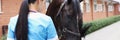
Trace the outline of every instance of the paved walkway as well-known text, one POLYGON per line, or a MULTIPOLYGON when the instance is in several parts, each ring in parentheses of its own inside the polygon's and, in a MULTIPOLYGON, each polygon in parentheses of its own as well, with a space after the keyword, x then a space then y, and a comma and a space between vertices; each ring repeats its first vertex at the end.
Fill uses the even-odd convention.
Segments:
POLYGON ((90 34, 86 36, 85 40, 120 40, 120 21, 119 21, 115 23, 106 27, 99 30, 90 34))

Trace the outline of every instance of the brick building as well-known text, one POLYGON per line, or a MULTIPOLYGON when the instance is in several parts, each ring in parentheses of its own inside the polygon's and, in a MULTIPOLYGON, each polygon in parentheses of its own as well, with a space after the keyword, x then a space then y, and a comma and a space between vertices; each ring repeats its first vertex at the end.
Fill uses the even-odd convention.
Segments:
POLYGON ((82 2, 83 6, 83 21, 86 22, 98 19, 100 19, 112 16, 117 15, 119 15, 120 13, 119 8, 120 10, 120 6, 119 2, 117 2, 113 0, 85 0, 82 2))
POLYGON ((10 17, 14 16, 18 13, 21 2, 21 0, 0 0, 0 38, 2 34, 2 27, 3 25, 7 25, 9 21, 10 17))
MULTIPOLYGON (((100 19, 115 15, 119 15, 120 13, 120 7, 118 6, 120 6, 118 2, 111 0, 85 0, 81 3, 83 3, 83 6, 81 8, 83 12, 83 21, 86 22, 98 19, 100 19)), ((18 14, 21 2, 23 1, 21 0, 0 0, 0 38, 2 34, 1 35, 2 31, 2 27, 3 25, 7 25, 9 21, 10 17, 15 16, 17 14, 18 14)), ((41 10, 40 8, 41 12, 45 13, 46 9, 46 6, 50 5, 49 4, 48 0, 47 1, 47 2, 46 4, 46 0, 40 0, 41 3, 40 4, 41 10)))

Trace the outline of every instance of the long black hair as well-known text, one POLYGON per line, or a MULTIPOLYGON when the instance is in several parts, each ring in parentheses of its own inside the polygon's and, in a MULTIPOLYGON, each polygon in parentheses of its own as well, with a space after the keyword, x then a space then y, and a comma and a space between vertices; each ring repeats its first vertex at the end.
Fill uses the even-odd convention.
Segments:
POLYGON ((21 5, 18 18, 15 30, 15 34, 16 40, 28 40, 28 20, 29 8, 29 4, 34 3, 35 3, 36 0, 24 0, 21 5))

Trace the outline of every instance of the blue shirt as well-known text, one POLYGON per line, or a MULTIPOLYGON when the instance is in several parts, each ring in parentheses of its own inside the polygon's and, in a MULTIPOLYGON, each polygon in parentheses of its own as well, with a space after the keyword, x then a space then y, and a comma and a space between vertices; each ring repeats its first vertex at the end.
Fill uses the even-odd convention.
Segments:
MULTIPOLYGON (((55 40, 59 37, 57 37, 57 33, 52 20, 50 17, 45 15, 46 14, 38 13, 33 13, 31 12, 28 16, 28 23, 29 29, 28 27, 29 30, 28 35, 28 39, 31 40, 55 40)), ((15 29, 18 17, 18 15, 13 17, 10 19, 10 21, 8 27, 8 34, 7 38, 8 40, 11 39, 15 39, 15 35, 14 32, 15 34, 15 29)))

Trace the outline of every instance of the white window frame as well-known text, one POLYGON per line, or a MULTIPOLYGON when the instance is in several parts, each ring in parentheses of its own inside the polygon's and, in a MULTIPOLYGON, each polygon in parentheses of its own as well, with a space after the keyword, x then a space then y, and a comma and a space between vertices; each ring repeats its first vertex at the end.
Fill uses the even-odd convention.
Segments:
POLYGON ((106 1, 102 0, 103 4, 102 2, 103 6, 102 4, 103 10, 104 13, 106 10, 105 6, 105 2, 106 1))
POLYGON ((86 12, 90 12, 90 0, 85 0, 86 6, 86 12))
POLYGON ((103 6, 102 5, 104 4, 98 4, 97 6, 97 10, 100 12, 104 11, 103 10, 103 6))
POLYGON ((114 6, 112 5, 108 5, 108 11, 110 12, 114 11, 114 6))
POLYGON ((106 10, 105 6, 105 2, 103 2, 103 12, 107 11, 106 10))
POLYGON ((94 0, 93 3, 94 3, 93 8, 94 6, 94 12, 97 12, 98 11, 98 7, 97 0, 94 0))

